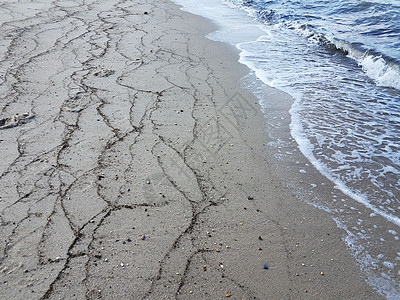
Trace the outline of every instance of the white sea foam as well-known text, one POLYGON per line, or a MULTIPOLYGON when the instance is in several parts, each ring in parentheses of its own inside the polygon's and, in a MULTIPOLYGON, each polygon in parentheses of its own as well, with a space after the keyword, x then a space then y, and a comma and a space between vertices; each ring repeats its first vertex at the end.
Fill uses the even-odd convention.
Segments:
POLYGON ((398 64, 388 62, 382 55, 376 54, 371 54, 371 51, 358 49, 348 42, 338 39, 331 35, 326 35, 318 34, 308 27, 304 27, 300 24, 296 22, 291 22, 290 25, 303 35, 316 42, 320 42, 323 39, 335 46, 338 49, 346 52, 348 56, 356 61, 362 68, 365 73, 379 85, 382 86, 394 88, 400 90, 400 68, 398 64))
POLYGON ((302 153, 307 157, 317 170, 318 170, 326 177, 330 180, 344 193, 355 200, 363 205, 368 208, 376 214, 381 216, 396 225, 400 227, 400 218, 392 214, 386 212, 372 204, 368 200, 368 195, 358 192, 356 192, 348 188, 344 182, 337 177, 332 174, 329 167, 328 167, 322 162, 316 158, 313 152, 314 146, 310 143, 308 138, 304 136, 304 132, 302 128, 301 122, 296 111, 299 101, 296 101, 291 110, 292 118, 292 122, 291 127, 292 135, 296 140, 302 153))

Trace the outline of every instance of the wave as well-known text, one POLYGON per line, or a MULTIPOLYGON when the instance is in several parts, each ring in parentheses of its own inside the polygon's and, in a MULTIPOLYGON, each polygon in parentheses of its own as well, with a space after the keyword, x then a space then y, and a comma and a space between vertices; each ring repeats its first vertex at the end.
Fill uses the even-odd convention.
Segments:
POLYGON ((395 59, 372 49, 368 49, 367 46, 361 43, 353 43, 332 37, 319 32, 315 30, 312 25, 300 24, 296 22, 286 22, 278 25, 294 29, 311 41, 319 43, 322 46, 327 47, 335 51, 339 51, 344 55, 356 61, 357 63, 367 75, 367 76, 375 81, 377 85, 396 89, 400 91, 400 62, 395 59))
MULTIPOLYGON (((315 26, 311 24, 315 18, 316 20, 321 18, 311 12, 308 14, 296 14, 294 9, 284 10, 280 9, 276 10, 273 6, 274 1, 247 0, 225 0, 224 2, 232 6, 245 10, 249 15, 266 24, 286 27, 297 31, 311 41, 316 42, 355 60, 368 77, 375 81, 377 85, 396 89, 400 91, 400 61, 396 59, 369 47, 364 44, 337 38, 334 33, 324 28, 324 26, 315 26), (271 3, 271 8, 267 8, 271 3)), ((380 28, 379 30, 372 26, 369 32, 360 33, 380 37, 398 35, 398 28, 391 28, 390 24, 385 24, 387 25, 385 29, 380 28)), ((362 2, 364 5, 349 6, 346 5, 342 8, 347 10, 352 7, 357 12, 365 11, 378 3, 382 4, 382 0, 377 0, 377 2, 362 2), (368 4, 367 8, 364 6, 368 4)), ((382 13, 386 20, 393 11, 388 9, 382 13)), ((373 21, 374 24, 382 23, 381 19, 373 21)), ((373 16, 368 16, 366 19, 371 23, 373 16)), ((396 48, 396 45, 392 44, 392 48, 396 48)), ((374 16, 378 19, 382 16, 374 16)), ((335 15, 339 12, 335 10, 335 15)), ((316 7, 311 8, 316 10, 316 7)))

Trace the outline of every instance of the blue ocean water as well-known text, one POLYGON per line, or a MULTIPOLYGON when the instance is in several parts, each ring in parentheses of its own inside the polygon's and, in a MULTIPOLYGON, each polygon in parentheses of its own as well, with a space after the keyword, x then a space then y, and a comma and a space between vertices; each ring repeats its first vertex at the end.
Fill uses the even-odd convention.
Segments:
POLYGON ((309 39, 334 51, 336 50, 343 51, 347 56, 356 60, 366 73, 380 85, 400 89, 400 2, 396 0, 378 0, 362 1, 358 0, 340 1, 315 0, 295 1, 286 0, 280 1, 256 0, 228 0, 226 1, 247 9, 260 21, 297 30, 309 39))
POLYGON ((210 38, 235 45, 240 51, 240 62, 248 66, 264 84, 277 88, 290 94, 295 100, 290 110, 291 119, 290 130, 302 153, 317 170, 353 201, 365 208, 366 213, 357 212, 353 205, 342 199, 325 199, 320 205, 327 207, 337 224, 347 232, 348 236, 346 241, 369 277, 368 282, 388 299, 400 299, 400 186, 400 0, 336 0, 304 0, 300 1, 278 0, 175 0, 186 9, 214 20, 221 27, 217 32, 210 34, 210 38))
POLYGON ((396 1, 380 0, 368 1, 294 1, 228 0, 233 4, 246 9, 260 21, 271 25, 266 34, 253 41, 238 44, 241 53, 241 61, 251 67, 265 83, 289 92, 296 100, 292 108, 292 135, 297 140, 302 151, 319 170, 349 195, 400 227, 400 28, 400 2, 397 6, 396 1))

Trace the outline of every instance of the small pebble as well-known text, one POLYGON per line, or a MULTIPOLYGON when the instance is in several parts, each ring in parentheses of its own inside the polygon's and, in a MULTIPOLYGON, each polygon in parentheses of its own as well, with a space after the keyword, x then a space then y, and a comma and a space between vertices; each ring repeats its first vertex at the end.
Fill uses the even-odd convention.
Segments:
POLYGON ((207 266, 205 265, 202 266, 203 271, 206 271, 207 270, 207 266))
POLYGON ((324 275, 324 272, 320 272, 320 275, 324 275))
POLYGON ((216 249, 216 252, 220 252, 220 249, 216 249))
POLYGON ((228 293, 224 296, 227 297, 231 297, 231 293, 228 293))
POLYGON ((263 240, 261 236, 258 236, 258 240, 263 240))

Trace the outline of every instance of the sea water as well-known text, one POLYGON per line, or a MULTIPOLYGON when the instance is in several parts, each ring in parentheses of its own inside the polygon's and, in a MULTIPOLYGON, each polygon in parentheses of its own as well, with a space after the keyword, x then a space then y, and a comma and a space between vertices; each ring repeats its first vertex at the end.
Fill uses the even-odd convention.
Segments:
POLYGON ((347 232, 346 241, 361 264, 361 269, 368 274, 368 282, 383 295, 390 299, 400 299, 400 244, 398 235, 400 223, 400 0, 339 0, 335 1, 323 0, 281 1, 265 0, 176 0, 184 9, 211 19, 219 25, 219 30, 209 35, 210 38, 235 45, 240 51, 240 62, 248 66, 263 83, 286 92, 295 98, 290 110, 290 131, 300 150, 314 167, 348 197, 351 201, 332 198, 332 203, 323 202, 316 204, 330 211, 338 226, 347 232), (353 202, 366 209, 359 218, 355 217, 353 202), (342 216, 352 214, 352 223, 342 216), (386 253, 373 253, 378 248, 386 253), (334 202, 347 202, 340 206, 334 202))

